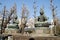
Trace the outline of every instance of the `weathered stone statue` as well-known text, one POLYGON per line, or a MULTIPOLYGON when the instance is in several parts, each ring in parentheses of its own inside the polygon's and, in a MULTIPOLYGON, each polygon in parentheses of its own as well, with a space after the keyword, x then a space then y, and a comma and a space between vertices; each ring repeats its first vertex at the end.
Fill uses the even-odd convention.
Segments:
POLYGON ((19 30, 18 22, 19 24, 17 17, 17 15, 14 19, 13 23, 8 24, 6 29, 5 30, 6 33, 17 33, 19 30))
POLYGON ((49 27, 48 19, 47 18, 44 14, 44 11, 42 7, 40 10, 40 17, 39 15, 35 24, 35 27, 49 27))
POLYGON ((19 27, 18 26, 19 20, 18 22, 17 16, 16 16, 13 22, 13 24, 17 25, 15 26, 18 30, 19 27))
POLYGON ((36 33, 43 35, 44 34, 50 34, 50 31, 49 27, 50 23, 49 23, 47 18, 44 14, 44 11, 42 7, 40 10, 40 17, 39 15, 36 22, 35 23, 35 28, 36 26, 35 30, 36 28, 36 33), (38 31, 38 32, 37 33, 37 31, 38 31))
POLYGON ((41 22, 47 21, 47 18, 44 14, 44 10, 42 8, 40 11, 40 16, 38 16, 38 21, 41 22))

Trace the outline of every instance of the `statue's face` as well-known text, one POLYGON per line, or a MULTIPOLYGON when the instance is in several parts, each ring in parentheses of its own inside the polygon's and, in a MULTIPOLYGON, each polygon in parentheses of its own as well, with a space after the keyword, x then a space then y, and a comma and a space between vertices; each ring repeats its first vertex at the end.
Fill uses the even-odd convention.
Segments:
POLYGON ((42 15, 44 14, 40 12, 40 15, 42 15))
POLYGON ((14 18, 17 19, 17 18, 18 17, 14 18))

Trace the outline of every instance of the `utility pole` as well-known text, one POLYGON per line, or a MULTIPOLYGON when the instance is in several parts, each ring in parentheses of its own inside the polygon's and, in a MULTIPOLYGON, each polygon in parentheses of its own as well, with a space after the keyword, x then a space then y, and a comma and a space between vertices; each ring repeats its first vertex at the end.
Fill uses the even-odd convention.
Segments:
POLYGON ((53 0, 50 0, 50 4, 52 12, 53 20, 54 25, 55 29, 54 27, 55 31, 54 29, 56 35, 56 21, 57 23, 55 11, 56 8, 53 4, 53 0))
POLYGON ((24 29, 26 26, 27 21, 29 12, 25 5, 26 4, 23 4, 22 9, 21 21, 21 25, 20 25, 22 29, 21 28, 22 34, 24 33, 24 29))

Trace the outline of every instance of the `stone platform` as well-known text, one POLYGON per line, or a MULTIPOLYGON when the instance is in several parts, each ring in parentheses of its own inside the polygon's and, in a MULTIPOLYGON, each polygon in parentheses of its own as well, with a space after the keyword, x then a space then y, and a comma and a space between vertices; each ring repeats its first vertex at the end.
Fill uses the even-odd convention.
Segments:
POLYGON ((50 36, 52 37, 47 36, 49 37, 40 36, 36 37, 24 36, 15 36, 14 35, 13 40, 60 40, 60 37, 50 36))
POLYGON ((37 32, 35 33, 42 34, 50 34, 50 28, 48 27, 36 27, 35 31, 37 32))
MULTIPOLYGON (((21 34, 10 34, 11 35, 12 35, 12 39, 15 40, 33 40, 31 39, 36 40, 60 40, 60 37, 56 36, 45 36, 47 35, 43 36, 40 36, 35 34, 34 36, 34 34, 30 35, 21 34)), ((8 35, 8 34, 4 34, 4 35, 8 35)), ((10 38, 10 40, 11 40, 11 39, 10 38)))

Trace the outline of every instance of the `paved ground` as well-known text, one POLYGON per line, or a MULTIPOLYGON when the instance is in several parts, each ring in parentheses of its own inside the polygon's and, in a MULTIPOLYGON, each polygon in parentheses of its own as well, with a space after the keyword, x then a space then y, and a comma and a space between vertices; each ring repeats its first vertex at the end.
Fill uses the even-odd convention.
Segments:
POLYGON ((19 36, 14 36, 14 40, 28 40, 33 38, 35 40, 60 40, 60 37, 40 37, 42 36, 38 37, 33 37, 25 36, 21 36, 17 37, 19 36))
MULTIPOLYGON (((21 34, 12 34, 13 36, 13 40, 31 40, 29 39, 38 40, 60 40, 60 37, 54 36, 36 36, 38 35, 33 36, 34 34, 32 36, 30 35, 31 36, 27 35, 23 34, 25 35, 21 34)), ((6 35, 8 34, 3 34, 6 35)))

